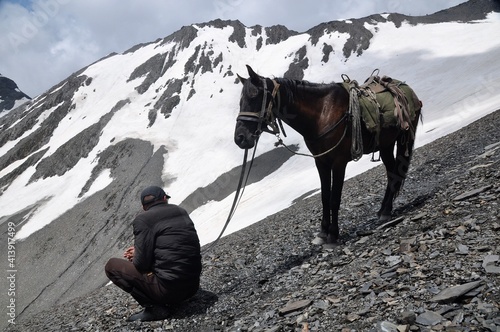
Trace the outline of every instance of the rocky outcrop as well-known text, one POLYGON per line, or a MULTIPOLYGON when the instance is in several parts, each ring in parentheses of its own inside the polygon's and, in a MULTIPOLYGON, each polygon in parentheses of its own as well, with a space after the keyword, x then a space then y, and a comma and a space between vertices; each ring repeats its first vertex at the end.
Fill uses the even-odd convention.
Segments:
POLYGON ((4 144, 8 141, 20 137, 26 132, 38 125, 34 131, 22 139, 17 143, 15 148, 11 149, 5 154, 0 157, 0 170, 18 160, 22 160, 38 150, 46 144, 62 119, 70 112, 72 105, 72 97, 76 90, 86 81, 87 77, 74 74, 63 85, 60 89, 56 88, 42 96, 44 102, 40 106, 34 105, 29 112, 25 112, 24 108, 22 114, 10 114, 4 119, 4 123, 16 123, 0 133, 0 145, 4 144), (43 123, 38 123, 40 114, 52 108, 54 109, 43 121, 43 123))
POLYGON ((114 108, 107 113, 96 123, 78 133, 72 138, 58 148, 54 153, 47 157, 42 159, 36 166, 36 170, 30 179, 30 182, 43 178, 54 176, 60 176, 70 170, 79 162, 81 158, 86 158, 93 149, 98 143, 102 131, 114 114, 131 101, 123 100, 117 103, 114 108))
POLYGON ((432 14, 423 16, 410 16, 394 13, 388 16, 388 20, 392 21, 398 28, 404 21, 414 25, 419 24, 430 24, 434 23, 458 21, 463 22, 472 22, 472 21, 484 19, 490 11, 500 12, 500 2, 493 0, 474 0, 470 1, 464 2, 454 7, 444 10, 442 10, 432 14))
POLYGON ((0 74, 0 114, 6 111, 13 109, 17 105, 19 107, 20 103, 29 101, 31 98, 20 90, 17 85, 14 81, 0 74))

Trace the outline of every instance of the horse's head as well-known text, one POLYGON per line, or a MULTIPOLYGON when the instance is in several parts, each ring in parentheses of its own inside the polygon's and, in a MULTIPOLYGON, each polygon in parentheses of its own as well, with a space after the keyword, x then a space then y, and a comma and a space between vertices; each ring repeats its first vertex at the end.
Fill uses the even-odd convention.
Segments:
POLYGON ((255 143, 262 131, 275 132, 276 128, 276 122, 272 113, 272 108, 274 104, 274 99, 279 85, 275 82, 269 79, 260 76, 253 71, 251 67, 247 65, 247 69, 250 77, 247 79, 238 76, 243 85, 240 102, 240 111, 237 118, 236 126, 234 136, 235 143, 242 149, 248 149, 254 147, 255 143))

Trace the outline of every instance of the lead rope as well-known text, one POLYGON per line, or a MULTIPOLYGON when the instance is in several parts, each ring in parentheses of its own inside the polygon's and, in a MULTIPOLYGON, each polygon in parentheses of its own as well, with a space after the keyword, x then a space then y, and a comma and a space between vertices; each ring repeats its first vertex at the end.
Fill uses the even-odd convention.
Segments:
POLYGON ((227 219, 220 233, 216 239, 200 253, 204 254, 214 247, 221 238, 233 216, 244 192, 253 163, 257 146, 258 141, 258 137, 257 137, 252 156, 248 170, 245 175, 246 164, 247 164, 248 149, 245 149, 242 166, 242 168, 238 184, 230 211, 227 219))
POLYGON ((309 157, 315 158, 320 157, 329 153, 339 146, 339 145, 345 137, 346 135, 347 130, 347 126, 345 126, 344 131, 342 136, 339 140, 334 146, 327 150, 321 153, 317 154, 309 154, 301 153, 294 151, 287 146, 283 141, 278 134, 276 136, 278 140, 275 144, 276 147, 280 145, 284 146, 287 150, 296 155, 304 156, 309 157))
MULTIPOLYGON (((258 126, 256 131, 258 134, 256 139, 253 153, 248 171, 245 176, 245 171, 247 160, 248 153, 248 149, 245 150, 240 177, 235 195, 232 206, 229 213, 228 217, 220 233, 216 239, 207 247, 202 251, 202 255, 208 251, 215 246, 222 236, 233 216, 235 212, 237 206, 243 195, 244 189, 246 185, 254 159, 261 131, 262 131, 262 123, 266 115, 267 91, 267 85, 264 77, 262 80, 264 89, 261 110, 259 114, 259 119, 258 126)), ((278 88, 275 83, 275 88, 273 92, 273 97, 278 88)))

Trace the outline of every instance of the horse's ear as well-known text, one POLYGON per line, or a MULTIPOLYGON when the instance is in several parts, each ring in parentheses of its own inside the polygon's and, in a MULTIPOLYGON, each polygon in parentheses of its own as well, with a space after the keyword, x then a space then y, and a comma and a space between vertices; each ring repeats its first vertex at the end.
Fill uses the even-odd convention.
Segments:
POLYGON ((260 81, 260 76, 256 73, 253 70, 249 65, 246 65, 251 81, 254 85, 258 85, 260 81))
POLYGON ((237 75, 237 76, 241 83, 244 84, 245 83, 247 79, 246 79, 242 77, 238 74, 237 75))

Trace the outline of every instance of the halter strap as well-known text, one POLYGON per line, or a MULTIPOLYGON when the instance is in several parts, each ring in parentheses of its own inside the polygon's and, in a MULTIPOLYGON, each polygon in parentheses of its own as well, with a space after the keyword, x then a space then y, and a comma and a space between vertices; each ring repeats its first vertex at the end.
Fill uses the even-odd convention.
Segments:
POLYGON ((273 90, 271 93, 271 99, 266 108, 267 100, 267 83, 266 78, 262 78, 263 88, 263 97, 262 104, 261 108, 259 112, 240 112, 238 115, 237 120, 241 120, 252 121, 258 122, 258 126, 256 134, 260 135, 263 130, 272 134, 279 134, 281 128, 281 131, 286 138, 286 136, 281 119, 276 117, 272 111, 274 106, 274 100, 277 99, 277 111, 279 111, 281 104, 280 96, 279 91, 280 84, 273 79, 271 80, 273 83, 273 90), (263 127, 262 125, 266 125, 263 127), (270 129, 266 128, 269 127, 270 129))

